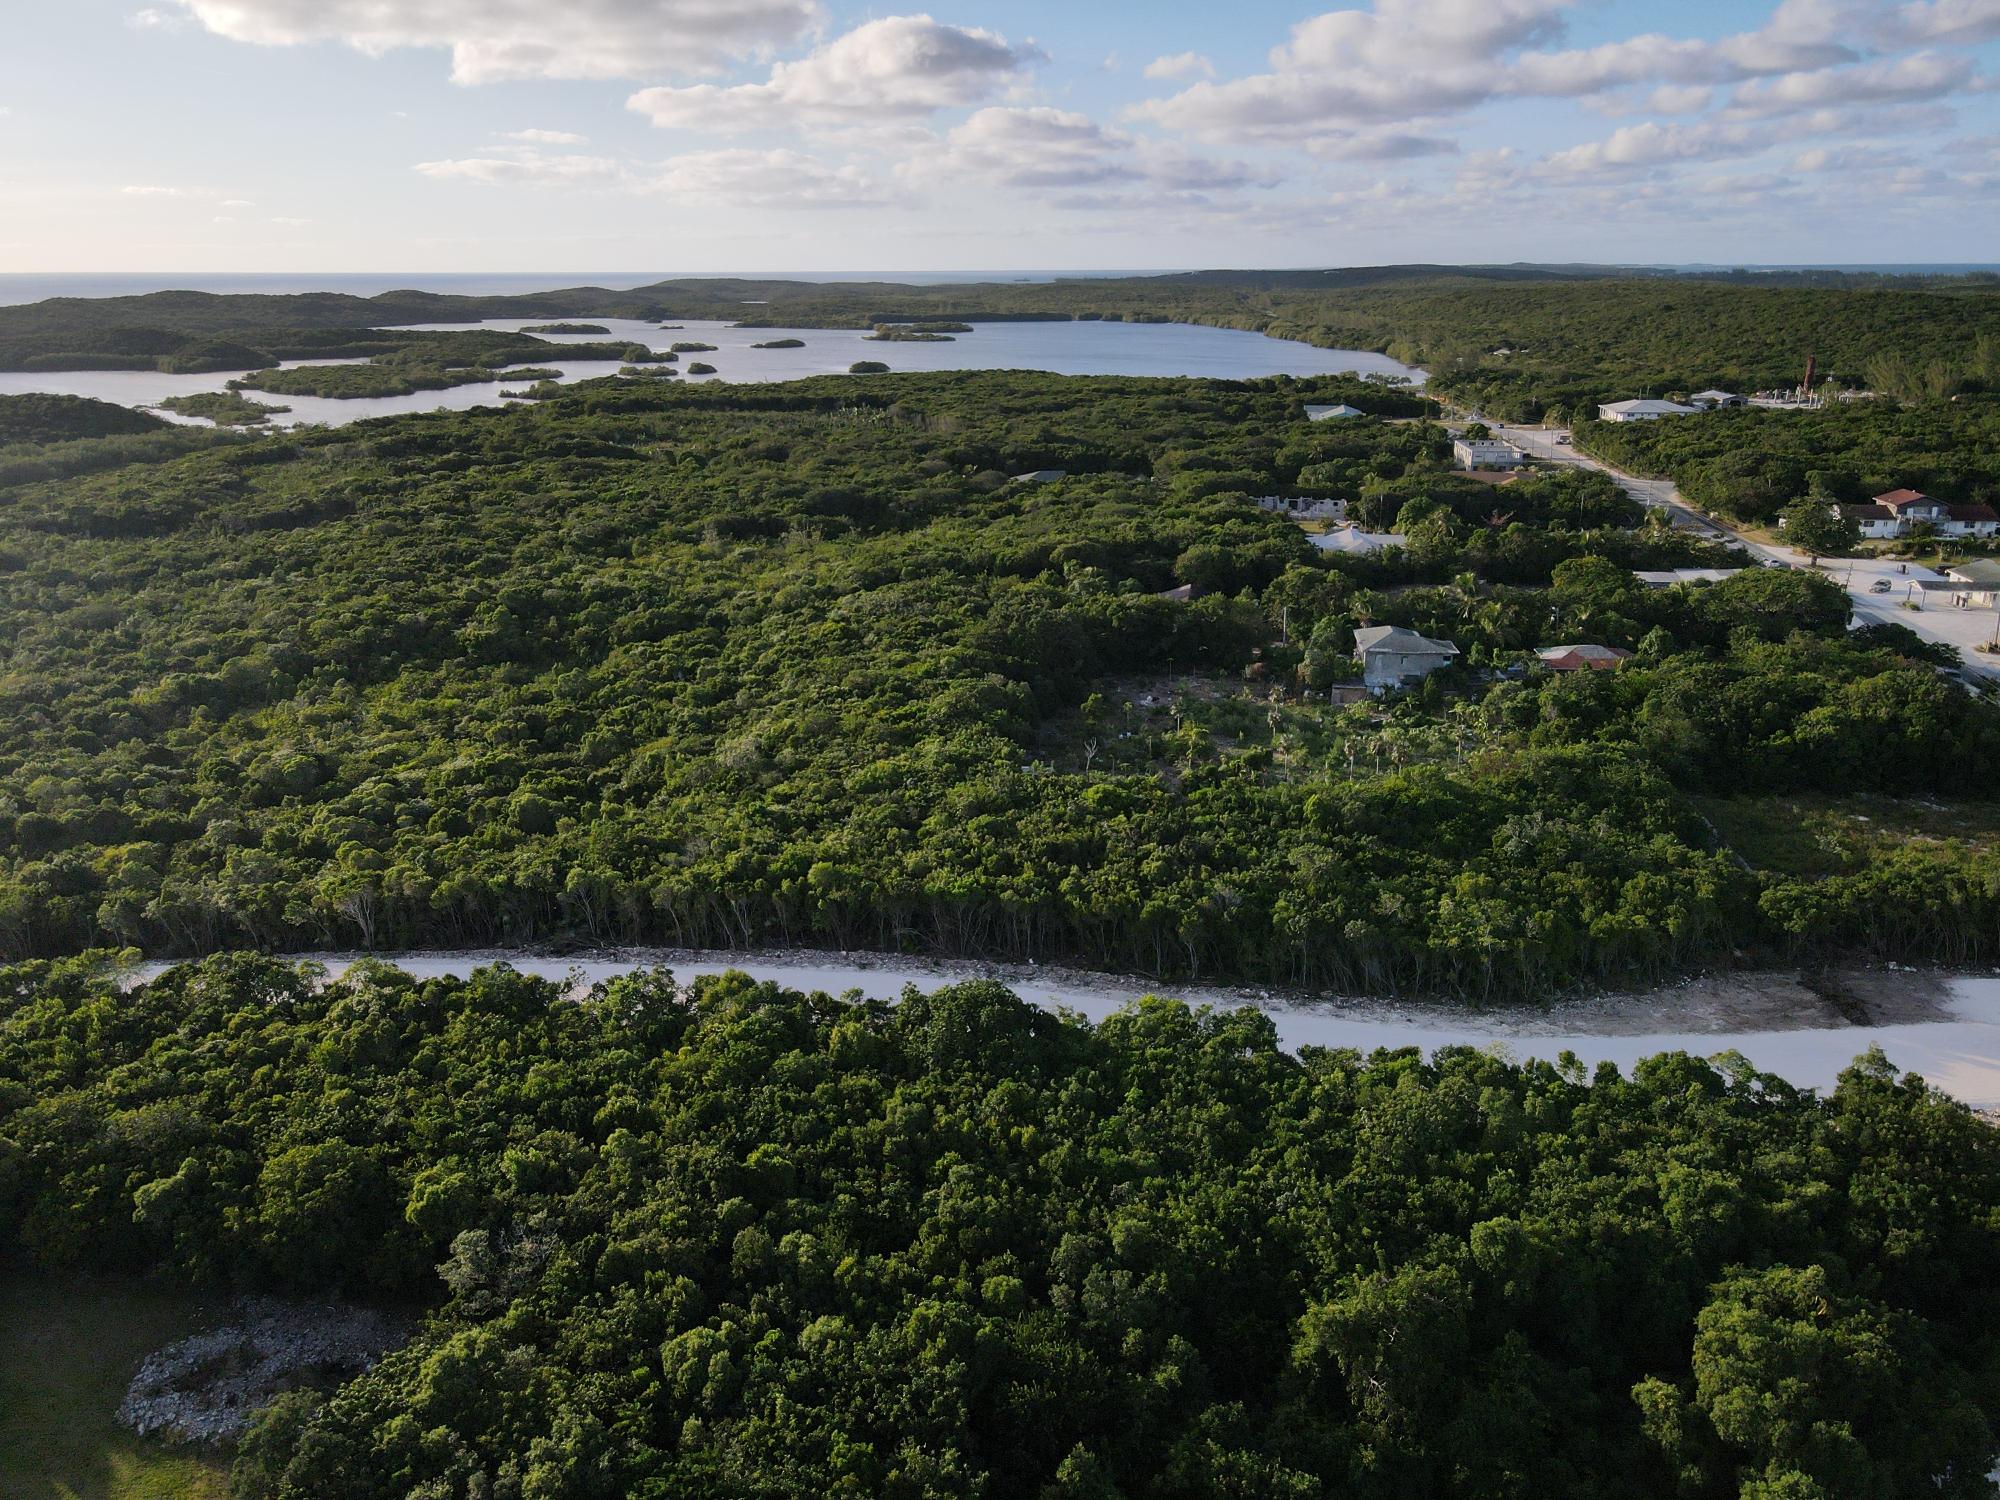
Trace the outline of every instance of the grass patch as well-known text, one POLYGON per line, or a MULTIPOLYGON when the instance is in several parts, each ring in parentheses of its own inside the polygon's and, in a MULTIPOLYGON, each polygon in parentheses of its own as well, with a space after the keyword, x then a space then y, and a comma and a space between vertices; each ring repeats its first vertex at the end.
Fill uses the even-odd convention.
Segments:
POLYGON ((76 1282, 32 1277, 0 1278, 0 1500, 226 1500, 227 1460, 216 1454, 173 1448, 138 1437, 117 1425, 114 1414, 140 1361, 151 1352, 216 1321, 223 1309, 221 1302, 124 1281, 76 1282))
POLYGON ((1695 798, 1696 804, 1726 842, 1753 867, 1799 878, 1822 878, 1855 870, 1899 847, 1916 844, 1938 847, 1956 843, 1975 853, 2000 848, 2000 804, 1952 802, 1862 794, 1831 797, 1695 798))

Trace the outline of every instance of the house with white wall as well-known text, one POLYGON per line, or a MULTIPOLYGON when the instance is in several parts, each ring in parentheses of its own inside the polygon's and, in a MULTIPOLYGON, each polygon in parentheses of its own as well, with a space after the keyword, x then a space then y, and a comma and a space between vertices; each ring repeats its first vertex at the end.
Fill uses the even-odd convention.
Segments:
POLYGON ((1928 526, 1934 535, 1950 537, 1991 537, 2000 534, 2000 513, 1988 504, 1950 504, 1906 487, 1879 495, 1868 505, 1834 505, 1836 513, 1854 521, 1865 539, 1891 539, 1913 535, 1919 526, 1928 526))
POLYGON ((1495 439, 1474 439, 1461 437, 1453 442, 1453 453, 1456 466, 1466 470, 1503 470, 1521 467, 1527 462, 1522 450, 1509 443, 1495 439))
POLYGON ((1302 497, 1267 496, 1257 499, 1258 509, 1283 515, 1294 520, 1320 520, 1343 523, 1347 518, 1348 503, 1345 499, 1302 497))
POLYGON ((1628 422, 1651 421, 1670 416, 1695 414, 1699 408, 1670 401, 1645 399, 1601 404, 1598 409, 1599 419, 1606 422, 1628 422))

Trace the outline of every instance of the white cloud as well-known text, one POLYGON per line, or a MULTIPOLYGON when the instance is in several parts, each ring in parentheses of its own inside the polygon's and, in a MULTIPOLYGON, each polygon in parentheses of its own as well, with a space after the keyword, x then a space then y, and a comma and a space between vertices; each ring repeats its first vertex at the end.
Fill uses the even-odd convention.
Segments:
POLYGON ((1619 129, 1609 137, 1550 154, 1544 168, 1563 176, 1654 168, 1680 162, 1707 161, 1754 155, 1778 146, 1833 135, 1863 134, 1876 138, 1898 133, 1935 130, 1951 124, 1951 111, 1934 106, 1890 105, 1855 111, 1838 108, 1809 109, 1774 120, 1711 120, 1683 125, 1648 122, 1619 129))
POLYGON ((1448 138, 1409 132, 1378 131, 1311 139, 1305 143, 1308 154, 1322 160, 1358 162, 1376 162, 1417 159, 1456 153, 1459 148, 1456 142, 1448 138))
POLYGON ((503 138, 528 144, 566 146, 582 146, 588 144, 588 137, 570 132, 530 128, 503 133, 503 138))
MULTIPOLYGON (((939 183, 982 182, 1018 191, 1075 193, 1079 190, 1113 190, 1122 196, 1136 191, 1151 199, 1166 197, 1195 198, 1275 185, 1277 174, 1242 162, 1205 157, 1174 144, 1106 128, 1085 115, 1052 107, 992 107, 978 111, 949 133, 935 151, 912 158, 903 171, 912 180, 939 183)), ((1057 200, 1059 206, 1108 206, 1113 199, 1071 197, 1057 200)))
POLYGON ((1205 56, 1189 50, 1179 54, 1158 57, 1144 68, 1144 76, 1150 79, 1178 79, 1197 74, 1212 79, 1216 72, 1213 62, 1205 56))
POLYGON ((1043 54, 1032 43, 1017 47, 995 32, 944 25, 925 15, 890 17, 866 23, 796 61, 775 64, 766 82, 731 86, 656 87, 635 93, 627 103, 660 127, 730 133, 815 124, 858 124, 928 115, 938 110, 980 103, 1043 54))
POLYGON ((372 56, 410 47, 448 48, 452 55, 452 79, 464 85, 520 78, 608 79, 711 72, 727 61, 798 41, 824 19, 820 0, 178 0, 209 31, 236 41, 278 46, 337 40, 372 56))
POLYGON ((1920 0, 1898 8, 1893 25, 1901 34, 1919 42, 1941 42, 1962 45, 1973 45, 2000 37, 2000 0, 1920 0))
POLYGON ((1333 11, 1296 24, 1289 40, 1271 51, 1269 72, 1223 82, 1200 82, 1179 94, 1139 105, 1134 114, 1172 128, 1220 139, 1276 140, 1352 127, 1398 123, 1470 109, 1492 95, 1503 72, 1501 53, 1558 37, 1563 13, 1575 0, 1377 0, 1373 9, 1333 11))
POLYGON ((120 190, 123 195, 138 197, 177 198, 191 196, 186 190, 178 187, 159 185, 125 185, 120 190))
POLYGON ((1746 82, 1733 94, 1728 113, 1738 116, 1768 115, 1833 105, 1851 107, 1864 104, 1932 100, 1963 89, 1974 80, 1975 68, 1970 58, 1928 52, 1851 67, 1787 73, 1773 78, 1746 82))
MULTIPOLYGON (((1373 0, 1372 7, 1330 11, 1301 22, 1270 55, 1268 71, 1226 81, 1204 81, 1136 107, 1135 116, 1213 139, 1280 142, 1436 122, 1498 99, 1540 96, 1591 99, 1609 113, 1699 114, 1713 103, 1710 88, 1769 78, 1811 75, 1861 63, 1877 48, 1908 49, 1921 35, 1983 36, 1989 11, 2000 36, 2000 0, 1927 0, 1888 19, 1881 0, 1784 0, 1760 28, 1712 39, 1643 34, 1584 49, 1548 50, 1562 35, 1565 16, 1580 0, 1373 0)), ((1970 75, 1970 65, 1905 61, 1880 65, 1901 75, 1857 102, 1920 97, 1920 75, 1934 88, 1954 88, 1955 71, 1970 75)), ((1784 88, 1772 87, 1774 107, 1812 107, 1819 99, 1784 106, 1784 88)))
POLYGON ((886 202, 891 194, 852 165, 834 167, 808 155, 788 150, 727 149, 684 154, 667 162, 649 186, 676 197, 758 206, 803 207, 835 207, 886 202))
POLYGON ((156 7, 145 7, 127 16, 126 24, 135 30, 176 30, 188 24, 188 17, 181 13, 162 10, 156 7))
POLYGON ((433 179, 466 181, 491 186, 521 186, 537 188, 565 188, 601 186, 618 183, 624 174, 617 163, 607 158, 571 154, 551 155, 524 149, 507 156, 478 157, 437 160, 415 164, 414 171, 433 179))

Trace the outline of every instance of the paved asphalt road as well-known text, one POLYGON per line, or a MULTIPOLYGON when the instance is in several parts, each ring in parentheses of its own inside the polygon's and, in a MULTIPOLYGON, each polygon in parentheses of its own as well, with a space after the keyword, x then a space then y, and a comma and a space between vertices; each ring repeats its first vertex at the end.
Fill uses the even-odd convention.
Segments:
MULTIPOLYGON (((1920 565, 1876 558, 1824 559, 1821 571, 1847 589, 1859 622, 1902 624, 1929 640, 1958 649, 1967 677, 2000 687, 2000 657, 1980 653, 1975 647, 2000 638, 2000 610, 1963 608, 1933 599, 1915 612, 1901 607, 1906 598, 1918 603, 1915 581, 1940 579, 1943 575, 1920 565), (1885 578, 1891 586, 1887 594, 1873 593, 1872 585, 1885 578)), ((1491 424, 1496 435, 1540 459, 1599 470, 1611 476, 1636 499, 1651 508, 1666 510, 1675 526, 1720 536, 1767 562, 1778 561, 1797 567, 1809 566, 1809 558, 1797 550, 1750 539, 1692 509, 1669 480, 1637 479, 1555 440, 1564 430, 1491 424)))

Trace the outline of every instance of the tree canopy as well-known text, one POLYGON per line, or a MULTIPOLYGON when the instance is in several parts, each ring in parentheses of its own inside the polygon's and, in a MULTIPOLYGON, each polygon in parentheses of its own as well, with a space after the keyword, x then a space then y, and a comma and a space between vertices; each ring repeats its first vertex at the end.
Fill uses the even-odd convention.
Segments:
POLYGON ((11 1251, 60 1266, 138 1270, 221 1285, 406 1299, 424 1310, 415 1341, 339 1389, 282 1397, 238 1455, 245 1500, 384 1500, 405 1496, 1332 1496, 1981 1496, 1994 1452, 2000 1134, 1915 1080, 1864 1058, 1822 1099, 1728 1058, 1656 1057, 1626 1076, 1473 1051, 1283 1054, 1267 1017, 1147 1001, 1095 1027, 1031 1008, 991 983, 856 1005, 727 976, 686 985, 639 973, 565 1004, 556 986, 503 968, 422 983, 375 964, 323 985, 289 965, 242 954, 179 969, 129 992, 83 961, 0 969, 0 1234, 11 1251))

